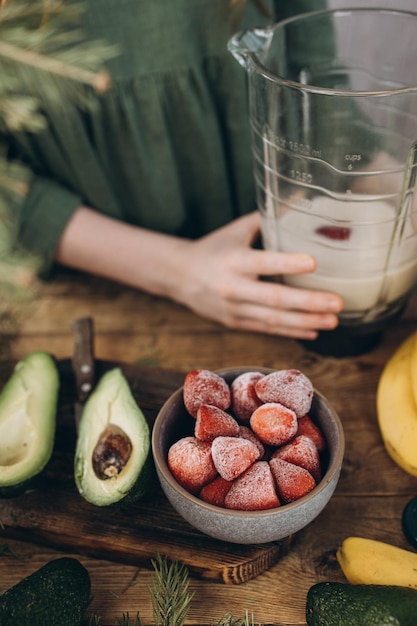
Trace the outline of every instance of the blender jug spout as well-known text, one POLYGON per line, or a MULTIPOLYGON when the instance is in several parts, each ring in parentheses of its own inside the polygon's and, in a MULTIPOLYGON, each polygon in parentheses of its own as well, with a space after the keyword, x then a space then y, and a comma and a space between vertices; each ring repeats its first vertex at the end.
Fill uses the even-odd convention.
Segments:
POLYGON ((264 28, 258 28, 238 32, 228 41, 228 50, 243 67, 246 68, 249 58, 258 57, 264 53, 268 48, 274 33, 271 26, 264 28))

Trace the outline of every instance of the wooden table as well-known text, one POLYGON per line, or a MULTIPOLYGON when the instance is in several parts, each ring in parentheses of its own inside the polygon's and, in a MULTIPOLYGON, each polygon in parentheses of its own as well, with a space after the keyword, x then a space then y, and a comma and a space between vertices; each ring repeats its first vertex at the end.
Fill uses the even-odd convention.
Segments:
MULTIPOLYGON (((417 296, 413 297, 401 322, 387 332, 381 345, 371 353, 355 358, 340 359, 324 358, 306 350, 294 340, 230 331, 198 317, 176 305, 100 279, 93 279, 61 269, 51 282, 43 286, 37 299, 23 318, 17 335, 10 334, 9 354, 3 350, 0 365, 1 381, 10 370, 11 364, 34 349, 50 350, 58 359, 70 358, 73 348, 72 319, 87 315, 93 316, 95 327, 95 352, 99 359, 139 364, 148 368, 158 367, 184 373, 193 368, 215 369, 236 365, 253 365, 275 368, 295 367, 305 372, 334 405, 344 425, 346 441, 346 453, 340 480, 335 493, 327 507, 313 523, 295 536, 291 550, 268 571, 244 584, 234 585, 205 581, 191 577, 190 588, 195 594, 187 624, 214 624, 226 611, 243 618, 245 609, 254 614, 254 623, 293 625, 303 625, 307 589, 316 582, 326 580, 345 581, 335 557, 336 549, 347 535, 357 535, 378 539, 411 550, 401 531, 401 516, 404 506, 417 493, 417 479, 406 474, 390 460, 383 447, 376 420, 375 391, 383 365, 402 340, 417 328, 417 296)), ((76 554, 90 572, 93 597, 87 615, 100 614, 102 626, 112 626, 116 617, 128 612, 133 618, 138 610, 145 624, 152 624, 152 609, 148 591, 151 572, 147 567, 123 564, 76 554)), ((28 542, 2 538, 0 542, 0 590, 6 589, 51 559, 67 553, 28 542)))

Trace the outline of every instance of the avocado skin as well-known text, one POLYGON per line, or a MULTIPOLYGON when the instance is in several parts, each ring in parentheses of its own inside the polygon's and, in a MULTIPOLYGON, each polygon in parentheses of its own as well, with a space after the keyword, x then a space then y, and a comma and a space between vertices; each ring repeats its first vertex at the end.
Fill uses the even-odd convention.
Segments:
POLYGON ((323 582, 315 585, 310 588, 307 595, 306 612, 306 619, 308 626, 417 626, 417 590, 410 588, 386 585, 359 585, 331 582, 323 582))
POLYGON ((64 557, 51 561, 7 591, 0 598, 0 626, 79 626, 90 601, 90 593, 91 585, 89 573, 79 561, 70 557, 64 557))

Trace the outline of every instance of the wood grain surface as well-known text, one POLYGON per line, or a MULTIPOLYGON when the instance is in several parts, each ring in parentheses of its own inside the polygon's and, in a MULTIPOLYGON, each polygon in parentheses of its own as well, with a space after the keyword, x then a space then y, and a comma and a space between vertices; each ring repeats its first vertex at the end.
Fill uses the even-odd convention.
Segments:
MULTIPOLYGON (((258 576, 275 564, 288 549, 292 538, 262 545, 247 546, 217 541, 206 536, 194 529, 177 514, 166 499, 155 475, 148 494, 139 502, 125 506, 100 508, 85 502, 76 489, 74 481, 74 453, 76 440, 74 406, 78 399, 75 390, 77 386, 70 360, 60 360, 58 364, 60 373, 61 387, 56 436, 53 456, 45 469, 39 476, 30 491, 18 497, 0 501, 0 517, 3 537, 16 538, 92 557, 109 559, 121 563, 152 568, 152 561, 156 554, 184 563, 191 574, 203 579, 230 584, 240 584, 258 576)), ((120 367, 126 376, 138 404, 142 408, 151 429, 159 407, 182 384, 184 375, 167 370, 98 360, 95 365, 96 380, 113 367, 120 367)))
MULTIPOLYGON (((248 610, 256 623, 305 626, 305 595, 312 584, 325 580, 345 581, 335 556, 336 550, 347 535, 357 535, 385 541, 411 550, 401 530, 401 515, 405 504, 417 494, 417 479, 408 475, 393 463, 386 453, 381 440, 376 420, 375 399, 376 386, 384 364, 402 340, 417 328, 417 298, 415 293, 401 321, 387 331, 380 346, 368 354, 346 359, 326 358, 309 351, 293 340, 250 333, 234 332, 196 316, 178 305, 99 279, 88 278, 78 273, 62 270, 43 286, 31 309, 22 317, 19 333, 9 335, 9 353, 4 352, 0 365, 1 381, 7 377, 15 361, 33 349, 48 349, 59 359, 69 359, 73 346, 72 320, 89 314, 94 317, 96 357, 103 360, 118 361, 145 368, 150 377, 160 368, 167 372, 160 384, 159 396, 143 390, 143 401, 149 414, 158 410, 160 402, 183 378, 184 372, 197 367, 216 369, 241 365, 253 365, 276 368, 296 367, 308 374, 316 387, 332 402, 342 421, 346 440, 346 452, 339 484, 329 504, 314 522, 295 536, 287 554, 265 572, 243 584, 229 585, 192 575, 189 584, 194 596, 186 624, 215 624, 226 611, 242 618, 248 610)), ((152 606, 148 591, 152 572, 141 564, 123 563, 102 552, 101 557, 79 554, 78 558, 88 568, 92 582, 92 602, 86 614, 87 621, 92 614, 100 615, 102 626, 113 626, 115 617, 127 612, 134 617, 138 610, 145 624, 153 624, 152 606)), ((48 546, 5 536, 0 541, 0 589, 4 590, 51 559, 71 552, 66 545, 48 546)), ((72 530, 80 535, 86 531, 81 523, 72 530)), ((207 538, 199 549, 205 550, 207 538)))

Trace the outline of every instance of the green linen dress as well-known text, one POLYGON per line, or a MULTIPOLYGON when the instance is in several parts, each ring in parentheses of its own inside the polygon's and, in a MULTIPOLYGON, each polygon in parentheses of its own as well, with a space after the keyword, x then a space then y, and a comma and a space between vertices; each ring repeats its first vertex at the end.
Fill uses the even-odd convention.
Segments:
MULTIPOLYGON (((227 43, 234 29, 266 25, 270 20, 249 0, 242 23, 236 24, 229 0, 87 0, 83 26, 89 39, 101 39, 119 46, 121 53, 106 63, 112 79, 111 89, 103 95, 94 96, 97 101, 92 109, 82 111, 68 101, 64 109, 47 107, 49 127, 40 133, 26 134, 13 139, 15 152, 28 167, 29 193, 15 201, 14 211, 17 218, 20 244, 43 257, 43 270, 51 266, 55 248, 69 219, 79 205, 83 204, 114 218, 160 232, 196 238, 255 208, 245 71, 227 50, 227 43)), ((288 0, 276 2, 279 18, 325 5, 321 0, 288 0)), ((272 9, 272 1, 264 4, 272 9)))

